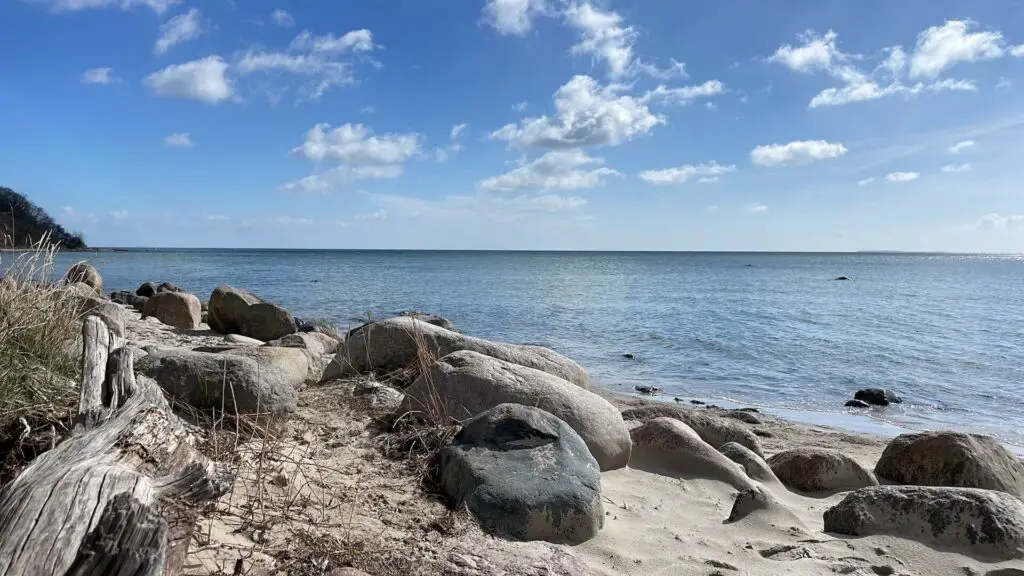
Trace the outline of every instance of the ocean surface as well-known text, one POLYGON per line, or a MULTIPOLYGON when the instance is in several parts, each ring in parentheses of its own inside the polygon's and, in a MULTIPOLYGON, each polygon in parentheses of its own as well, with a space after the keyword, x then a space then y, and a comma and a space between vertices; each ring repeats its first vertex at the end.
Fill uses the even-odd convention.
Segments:
POLYGON ((449 318, 464 333, 500 341, 543 344, 570 356, 587 368, 598 386, 629 393, 637 384, 664 388, 663 400, 691 399, 756 406, 788 416, 826 424, 893 433, 893 426, 914 429, 950 428, 991 434, 1007 442, 1024 446, 1024 256, 916 254, 619 253, 204 250, 159 250, 58 255, 61 271, 76 259, 89 259, 101 269, 107 291, 136 288, 143 280, 170 281, 204 299, 221 282, 243 287, 284 306, 302 319, 329 319, 345 326, 407 310, 433 312, 449 318), (903 397, 904 404, 858 411, 842 407, 857 388, 888 387, 903 397), (833 281, 842 274, 853 281, 833 281))

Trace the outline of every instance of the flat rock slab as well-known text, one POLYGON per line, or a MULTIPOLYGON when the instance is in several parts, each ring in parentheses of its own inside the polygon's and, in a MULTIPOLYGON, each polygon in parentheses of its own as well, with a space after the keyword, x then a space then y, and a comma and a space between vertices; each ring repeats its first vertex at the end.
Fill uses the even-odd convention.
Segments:
POLYGON ((889 535, 915 540, 938 549, 964 553, 981 558, 1005 560, 1024 558, 1024 502, 1003 492, 968 488, 905 486, 876 486, 857 490, 847 495, 841 502, 824 513, 824 528, 826 532, 858 536, 889 535))
POLYGON ((579 435, 563 421, 540 409, 514 404, 501 404, 470 420, 441 453, 441 481, 444 492, 456 507, 467 506, 484 530, 496 535, 523 541, 542 540, 554 543, 578 544, 592 538, 603 526, 604 517, 598 464, 579 435))

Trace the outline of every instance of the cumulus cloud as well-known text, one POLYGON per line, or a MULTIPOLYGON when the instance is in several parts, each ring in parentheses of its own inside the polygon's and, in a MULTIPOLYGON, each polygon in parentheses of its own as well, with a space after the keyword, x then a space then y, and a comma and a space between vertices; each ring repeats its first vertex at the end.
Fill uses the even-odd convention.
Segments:
POLYGON ((195 147, 195 143, 192 139, 190 133, 174 133, 165 137, 164 141, 167 146, 179 148, 190 148, 195 147))
POLYGON ((970 171, 972 168, 972 164, 968 163, 964 163, 962 164, 952 164, 944 166, 941 169, 942 172, 947 173, 960 173, 970 171))
POLYGON ((976 223, 977 227, 989 229, 1003 229, 1020 226, 1024 226, 1024 214, 1013 214, 1005 215, 998 213, 990 213, 981 217, 976 223))
POLYGON ((271 19, 274 24, 280 27, 287 28, 294 27, 295 21, 292 15, 283 9, 276 9, 271 14, 271 19))
POLYGON ((961 141, 954 144, 949 147, 949 152, 953 154, 958 154, 966 151, 971 148, 975 146, 975 141, 971 140, 964 140, 966 141, 961 141))
POLYGON ((488 190, 500 191, 533 190, 575 190, 592 188, 604 185, 609 177, 622 175, 618 172, 604 166, 604 159, 590 157, 580 149, 551 151, 536 159, 504 174, 486 179, 478 183, 479 187, 488 190))
POLYGON ((358 180, 399 178, 404 172, 403 163, 420 153, 421 135, 414 133, 374 135, 369 128, 361 124, 346 124, 333 129, 327 124, 318 124, 306 133, 304 143, 290 153, 316 161, 335 161, 340 164, 332 169, 281 185, 281 191, 310 194, 326 194, 339 185, 358 180))
POLYGON ((483 9, 483 21, 503 35, 524 35, 532 29, 534 19, 549 12, 546 0, 488 0, 483 9))
POLYGON ((144 83, 158 96, 196 100, 212 104, 231 98, 233 94, 233 86, 226 74, 229 65, 219 56, 214 55, 184 63, 169 66, 146 77, 144 83))
POLYGON ((719 181, 720 176, 735 171, 736 165, 722 165, 712 162, 707 164, 687 165, 659 170, 649 170, 639 173, 638 177, 649 184, 658 185, 685 184, 695 177, 699 177, 698 183, 711 183, 719 181))
POLYGON ((294 51, 304 51, 325 53, 370 52, 377 48, 373 41, 373 36, 371 31, 367 29, 360 29, 348 32, 339 37, 329 34, 318 36, 307 30, 300 33, 290 44, 290 49, 294 51))
POLYGON ((182 0, 24 0, 28 3, 45 7, 56 13, 63 12, 71 12, 95 9, 118 8, 122 10, 129 10, 139 6, 145 6, 162 15, 172 6, 178 4, 182 0))
POLYGON ((899 183, 908 182, 916 180, 920 177, 920 173, 916 172, 893 172, 886 175, 886 180, 899 183))
MULTIPOLYGON (((872 70, 866 71, 858 68, 857 63, 866 59, 860 55, 843 53, 838 46, 838 34, 831 30, 822 36, 810 31, 799 35, 800 45, 783 44, 767 61, 781 64, 798 73, 823 73, 840 81, 841 85, 824 89, 812 98, 808 106, 813 108, 869 101, 895 95, 911 97, 926 93, 954 91, 977 91, 976 83, 961 79, 937 79, 938 72, 965 58, 964 48, 955 48, 955 30, 961 27, 964 31, 970 23, 949 21, 944 27, 934 27, 920 34, 915 51, 910 55, 900 46, 892 46, 884 49, 885 59, 872 70), (903 81, 909 70, 910 79, 921 77, 925 80, 909 83, 903 81)), ((960 34, 967 45, 978 43, 976 37, 960 34)), ((980 59, 979 52, 969 59, 980 59)))
POLYGON ((935 78, 944 70, 958 63, 998 58, 1004 55, 1003 38, 999 31, 984 31, 970 32, 978 25, 969 19, 961 21, 948 21, 941 26, 932 26, 919 34, 916 47, 910 61, 910 78, 935 78))
POLYGON ((489 134, 491 139, 509 141, 513 146, 555 149, 563 149, 587 147, 614 146, 649 132, 657 125, 665 122, 664 117, 652 113, 642 100, 621 93, 628 88, 617 83, 602 87, 590 76, 575 76, 554 94, 555 115, 551 117, 547 116, 527 118, 518 124, 509 124, 489 134))
POLYGON ((763 166, 791 166, 807 164, 817 161, 836 158, 847 153, 847 149, 842 143, 831 143, 824 140, 808 140, 804 141, 795 141, 785 144, 773 144, 756 146, 750 153, 751 161, 755 164, 763 166))
POLYGON ((173 46, 198 38, 204 33, 200 10, 193 8, 186 13, 177 15, 169 20, 160 27, 160 35, 154 46, 154 54, 163 55, 173 46))
POLYGON ((81 78, 81 82, 84 84, 97 84, 106 85, 120 82, 121 79, 113 75, 113 68, 109 67, 103 67, 101 68, 88 69, 84 72, 81 78))

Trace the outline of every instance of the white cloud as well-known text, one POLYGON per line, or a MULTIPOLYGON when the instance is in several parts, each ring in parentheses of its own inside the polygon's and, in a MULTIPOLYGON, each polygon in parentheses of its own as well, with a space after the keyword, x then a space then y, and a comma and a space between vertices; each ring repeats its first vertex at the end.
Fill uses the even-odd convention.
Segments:
POLYGON ((169 66, 146 77, 144 83, 156 94, 160 96, 188 99, 193 99, 212 104, 228 99, 233 95, 233 87, 226 75, 228 65, 220 56, 208 56, 201 59, 169 66))
POLYGON ((202 25, 201 14, 198 9, 192 8, 186 13, 175 16, 160 26, 160 35, 154 46, 154 53, 163 56, 172 46, 198 38, 205 32, 202 25))
POLYGON ((601 62, 606 66, 608 76, 613 79, 619 79, 639 73, 644 73, 654 78, 664 80, 686 76, 684 64, 672 58, 668 67, 660 68, 653 64, 640 61, 635 55, 635 44, 639 34, 633 26, 625 26, 623 18, 616 12, 605 12, 588 2, 578 2, 572 1, 562 14, 566 24, 580 32, 580 41, 571 48, 571 54, 589 56, 594 62, 601 62))
POLYGON ((768 206, 760 203, 751 203, 744 206, 744 211, 751 213, 763 213, 769 210, 768 206))
POLYGON ((116 220, 123 220, 128 218, 129 212, 125 210, 117 210, 110 212, 110 216, 116 220))
POLYGON ((536 159, 504 174, 483 180, 478 185, 485 190, 509 191, 533 189, 538 190, 575 190, 591 188, 604 185, 608 177, 621 176, 619 172, 604 166, 604 159, 587 156, 581 149, 551 151, 536 159))
POLYGON ((1004 53, 1002 33, 994 31, 968 32, 977 25, 968 19, 961 21, 947 21, 944 25, 931 27, 919 34, 916 47, 910 60, 910 78, 935 78, 945 69, 949 68, 960 62, 969 62, 1002 57, 1004 53))
POLYGON ((450 134, 450 138, 453 140, 457 139, 464 130, 468 127, 468 123, 463 123, 455 125, 451 128, 450 134))
POLYGON ((765 166, 789 166, 800 165, 827 159, 838 158, 849 151, 842 143, 830 143, 824 140, 809 140, 805 141, 795 141, 785 144, 759 145, 750 152, 751 161, 755 164, 765 166))
POLYGON ((512 110, 514 111, 521 112, 525 111, 528 106, 528 101, 522 101, 512 105, 512 110))
POLYGON ((998 213, 990 213, 983 216, 976 222, 976 226, 981 228, 996 229, 1004 229, 1024 225, 1024 214, 1019 214, 1005 215, 998 213))
POLYGON ((870 184, 874 182, 876 178, 872 177, 868 177, 868 178, 863 179, 858 182, 858 186, 865 186, 870 184))
POLYGON ((70 12, 94 9, 102 9, 116 7, 122 10, 129 10, 138 6, 144 6, 148 7, 158 14, 163 14, 173 5, 177 4, 182 0, 25 0, 29 3, 46 7, 55 12, 70 12))
POLYGON ((402 165, 378 165, 356 166, 342 165, 318 174, 310 175, 294 181, 286 183, 279 188, 281 192, 314 195, 326 195, 340 186, 358 180, 385 179, 393 179, 401 177, 404 172, 402 165))
POLYGON ((663 85, 657 86, 655 90, 647 92, 641 100, 646 103, 652 101, 660 101, 665 104, 685 105, 699 98, 706 98, 721 94, 725 91, 724 84, 717 80, 710 80, 699 85, 669 88, 663 85))
POLYGON ((627 88, 619 83, 602 87, 590 76, 575 76, 554 94, 555 115, 524 119, 520 124, 509 124, 491 134, 491 139, 508 141, 518 147, 531 147, 561 149, 584 147, 613 146, 647 133, 654 127, 665 122, 664 117, 652 113, 641 99, 619 94, 627 88))
POLYGON ((513 222, 523 220, 533 220, 539 217, 552 217, 576 212, 588 203, 584 198, 554 194, 534 195, 524 194, 512 197, 488 192, 483 192, 472 196, 447 196, 437 200, 428 200, 408 196, 388 195, 369 195, 370 200, 392 212, 411 217, 467 218, 475 220, 484 219, 500 222, 513 222))
POLYGON ((893 172, 886 175, 886 180, 893 182, 900 182, 898 183, 908 182, 916 180, 920 177, 920 173, 916 172, 893 172))
POLYGON ((211 221, 226 221, 230 220, 229 216, 217 214, 211 214, 206 216, 206 220, 211 221))
POLYGON ((524 35, 532 29, 533 20, 537 17, 548 13, 548 8, 545 0, 488 0, 483 10, 483 21, 494 28, 502 35, 524 35))
POLYGON ((174 133, 165 137, 164 141, 167 146, 179 148, 190 148, 195 147, 195 143, 192 139, 190 133, 174 133))
POLYGON ((288 226, 306 226, 314 224, 314 220, 308 218, 302 217, 280 216, 269 218, 270 222, 288 226))
POLYGON ((349 31, 340 37, 334 37, 332 33, 321 36, 316 36, 307 30, 300 33, 290 44, 290 50, 339 54, 349 52, 369 52, 378 48, 373 42, 372 32, 367 29, 349 31))
POLYGON ((975 146, 975 141, 971 140, 967 140, 958 142, 950 146, 948 150, 950 153, 957 154, 961 153, 975 146))
POLYGON ((121 79, 113 75, 113 68, 109 67, 104 67, 100 68, 89 69, 84 72, 80 81, 84 84, 99 84, 104 85, 116 83, 120 83, 121 79))
POLYGON ((970 171, 972 168, 972 164, 968 163, 964 163, 958 165, 952 164, 944 166, 941 169, 942 172, 947 173, 960 173, 970 171))
POLYGON ((931 92, 954 91, 978 91, 976 86, 972 81, 951 79, 945 79, 928 84, 918 83, 912 86, 907 86, 897 82, 886 86, 881 86, 872 81, 849 84, 840 88, 827 88, 814 97, 809 104, 810 109, 822 106, 836 106, 855 102, 868 101, 892 95, 901 94, 907 96, 914 96, 926 91, 931 92))
POLYGON ((1011 56, 1020 58, 1024 58, 1024 43, 1010 48, 1009 52, 1011 56))
POLYGON ((435 148, 433 151, 435 161, 439 163, 445 163, 451 156, 459 153, 465 148, 457 142, 441 148, 435 148))
POLYGON ((358 214, 354 215, 353 219, 357 221, 380 221, 386 219, 388 214, 386 210, 382 208, 376 211, 368 213, 358 214))
POLYGON ((1012 85, 1012 81, 1005 77, 1001 77, 995 86, 996 89, 1009 89, 1012 85))
POLYGON ((292 154, 297 154, 313 160, 335 159, 346 164, 393 164, 405 162, 420 150, 420 135, 415 133, 373 135, 372 131, 364 125, 347 123, 331 130, 329 124, 324 123, 316 125, 306 133, 304 144, 292 150, 292 154))
POLYGON ((282 9, 276 9, 271 14, 271 19, 278 27, 289 28, 295 25, 295 21, 291 14, 282 9))
POLYGON ((710 183, 717 182, 720 176, 735 171, 736 165, 722 165, 712 162, 707 164, 687 165, 659 170, 650 170, 639 173, 638 177, 649 184, 658 185, 684 184, 696 177, 700 177, 699 183, 710 183))
POLYGON ((709 184, 716 183, 720 181, 720 176, 706 176, 698 179, 697 184, 709 184))

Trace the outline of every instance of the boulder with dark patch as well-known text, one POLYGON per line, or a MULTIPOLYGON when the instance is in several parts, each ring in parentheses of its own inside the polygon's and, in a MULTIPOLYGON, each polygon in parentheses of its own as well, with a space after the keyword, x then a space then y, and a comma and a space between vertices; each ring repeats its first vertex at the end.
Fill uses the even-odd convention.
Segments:
POLYGON ((1024 499, 1024 464, 992 437, 947 431, 903 434, 892 440, 883 452, 875 468, 876 474, 895 483, 929 486, 951 486, 997 490, 1009 493, 1024 499))
POLYGON ((604 514, 601 499, 601 480, 598 465, 582 439, 564 422, 540 409, 514 404, 501 404, 468 421, 441 454, 441 484, 445 493, 457 509, 465 505, 485 530, 493 534, 516 540, 543 540, 555 543, 578 544, 593 538, 603 526, 604 514))
POLYGON ((297 405, 296 387, 301 385, 306 375, 307 368, 302 357, 277 357, 260 353, 244 356, 237 351, 218 354, 185 350, 146 347, 148 354, 136 362, 136 371, 156 380, 163 389, 181 401, 200 408, 223 407, 229 411, 244 414, 266 413, 281 414, 294 412, 297 405))
POLYGON ((437 412, 447 418, 466 419, 498 405, 508 403, 528 405, 542 409, 561 419, 583 438, 602 471, 625 467, 630 459, 630 436, 619 410, 602 397, 551 374, 467 350, 452 353, 438 360, 406 390, 403 411, 437 412))
POLYGON ((668 417, 677 419, 683 422, 692 429, 706 442, 716 449, 729 442, 736 442, 748 448, 759 456, 764 457, 764 453, 757 437, 739 422, 721 417, 708 410, 691 410, 668 404, 634 408, 623 411, 623 420, 635 420, 644 421, 660 417, 668 417))
POLYGON ((968 553, 973 556, 999 560, 1024 559, 1024 502, 1004 492, 967 488, 909 486, 878 486, 859 489, 847 495, 837 505, 824 512, 824 528, 826 532, 857 536, 884 535, 908 538, 939 549, 968 553))
POLYGON ((67 282, 71 284, 78 283, 83 283, 89 286, 98 294, 102 293, 103 282, 102 277, 96 268, 92 264, 82 261, 71 266, 67 272, 65 278, 67 282))
POLYGON ((552 350, 538 346, 505 344, 471 337, 409 317, 397 317, 370 324, 350 333, 324 374, 324 382, 350 375, 377 371, 388 372, 413 366, 420 358, 420 348, 435 359, 460 350, 468 350, 552 374, 584 388, 589 388, 590 378, 579 364, 552 350))
POLYGON ((853 399, 862 401, 872 405, 886 406, 893 403, 902 403, 902 399, 894 393, 886 389, 876 388, 869 388, 856 391, 853 399))
POLYGON ((660 417, 649 420, 630 431, 633 446, 629 466, 633 468, 668 476, 687 479, 711 479, 726 483, 738 490, 745 490, 756 486, 740 466, 700 438, 696 432, 676 418, 660 417))
POLYGON ((136 295, 148 298, 154 296, 158 291, 159 285, 151 281, 147 281, 138 287, 135 293, 136 295))
POLYGON ((167 325, 186 330, 195 330, 199 328, 201 321, 201 305, 198 298, 191 294, 180 292, 160 292, 149 298, 144 307, 142 313, 143 318, 152 316, 167 325))
POLYGON ((848 490, 877 485, 877 480, 873 474, 847 455, 834 450, 810 447, 802 447, 779 452, 766 461, 775 475, 784 485, 806 492, 837 491, 848 490))

